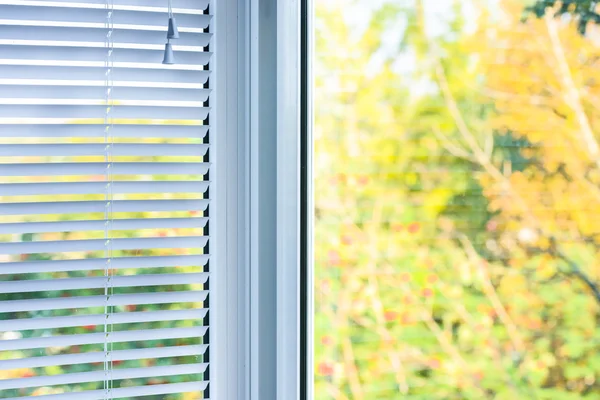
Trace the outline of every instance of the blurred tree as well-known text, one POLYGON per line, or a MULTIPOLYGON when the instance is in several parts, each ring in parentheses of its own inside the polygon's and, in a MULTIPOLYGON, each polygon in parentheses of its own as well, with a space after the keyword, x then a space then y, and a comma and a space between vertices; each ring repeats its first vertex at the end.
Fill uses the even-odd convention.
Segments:
POLYGON ((481 180, 491 207, 497 214, 494 219, 496 236, 493 240, 499 255, 508 259, 508 265, 522 270, 528 292, 515 294, 513 282, 499 284, 498 289, 513 293, 503 301, 514 313, 514 319, 527 324, 537 320, 536 326, 522 327, 530 347, 527 351, 531 357, 550 360, 541 386, 585 394, 598 392, 598 342, 597 325, 600 301, 598 260, 600 224, 590 212, 600 206, 600 157, 599 136, 596 131, 600 116, 597 100, 600 87, 596 79, 600 51, 592 41, 580 36, 572 23, 558 21, 550 16, 522 25, 517 17, 519 2, 503 0, 499 22, 476 33, 472 47, 480 62, 481 72, 485 79, 484 92, 493 100, 495 112, 488 120, 492 128, 499 134, 504 145, 518 148, 525 161, 518 163, 508 160, 494 166, 493 159, 482 159, 481 168, 487 171, 481 180), (571 314, 576 303, 578 312, 571 314), (542 346, 538 338, 545 338, 542 346))
POLYGON ((543 17, 546 13, 548 9, 554 10, 555 16, 563 16, 567 15, 571 16, 577 20, 578 29, 581 34, 585 34, 589 23, 600 24, 600 14, 597 12, 598 8, 598 0, 536 0, 536 2, 530 6, 526 7, 526 15, 533 14, 539 18, 543 17))
POLYGON ((322 4, 318 10, 318 30, 316 158, 317 182, 317 327, 317 392, 321 398, 350 399, 493 399, 567 399, 596 398, 600 376, 598 351, 597 222, 592 211, 597 205, 598 171, 596 81, 598 51, 590 39, 579 36, 575 24, 548 18, 520 23, 522 4, 516 1, 484 2, 446 1, 443 17, 431 15, 431 2, 416 0, 405 8, 387 4, 370 15, 362 8, 361 21, 371 21, 360 29, 348 14, 356 4, 341 2, 322 4), (388 52, 390 42, 397 39, 399 52, 388 52), (472 13, 468 29, 465 8, 472 13), (437 32, 426 28, 428 18, 437 32))

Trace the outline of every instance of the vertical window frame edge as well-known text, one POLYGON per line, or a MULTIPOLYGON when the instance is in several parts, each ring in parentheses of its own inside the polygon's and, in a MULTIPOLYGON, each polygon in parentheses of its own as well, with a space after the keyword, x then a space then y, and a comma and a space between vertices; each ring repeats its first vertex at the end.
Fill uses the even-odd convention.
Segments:
POLYGON ((300 0, 300 60, 301 64, 300 77, 300 166, 300 199, 301 203, 300 214, 300 375, 300 400, 310 400, 314 398, 313 382, 314 378, 314 327, 313 323, 314 313, 314 263, 313 243, 314 221, 313 216, 314 204, 313 181, 313 107, 312 98, 313 78, 312 57, 314 47, 313 36, 313 0, 300 0))
POLYGON ((247 273, 246 344, 246 391, 243 398, 251 400, 302 400, 312 398, 312 171, 312 149, 310 95, 310 65, 308 57, 312 48, 310 32, 310 13, 312 9, 310 0, 245 0, 248 7, 246 28, 248 56, 246 64, 247 116, 246 129, 248 190, 246 194, 247 207, 246 258, 248 265, 247 273))
POLYGON ((303 400, 312 398, 312 293, 311 240, 312 230, 310 212, 312 206, 311 181, 312 144, 309 100, 310 96, 309 31, 309 0, 280 0, 277 5, 277 169, 277 284, 277 399, 293 398, 303 400))
POLYGON ((222 0, 211 2, 213 19, 211 23, 213 31, 213 57, 211 61, 213 85, 211 96, 213 114, 210 137, 212 149, 211 158, 211 202, 213 222, 211 234, 212 254, 211 289, 210 352, 211 368, 210 399, 238 400, 246 390, 245 370, 247 361, 245 355, 246 323, 244 317, 244 305, 247 299, 242 289, 246 286, 244 247, 245 217, 244 206, 245 192, 243 171, 244 163, 237 155, 244 152, 244 81, 238 78, 244 73, 243 58, 245 0, 222 0))

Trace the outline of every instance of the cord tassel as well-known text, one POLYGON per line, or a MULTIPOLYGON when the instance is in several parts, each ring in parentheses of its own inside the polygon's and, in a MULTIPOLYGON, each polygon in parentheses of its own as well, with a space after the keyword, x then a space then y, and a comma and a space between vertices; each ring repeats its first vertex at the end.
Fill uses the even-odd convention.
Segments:
POLYGON ((165 46, 163 64, 170 65, 175 64, 175 61, 172 47, 171 43, 167 42, 165 46))
POLYGON ((175 59, 171 43, 170 42, 171 39, 179 39, 179 33, 175 17, 173 16, 171 0, 168 0, 168 15, 169 19, 168 21, 167 42, 165 45, 163 64, 170 65, 175 64, 175 59))

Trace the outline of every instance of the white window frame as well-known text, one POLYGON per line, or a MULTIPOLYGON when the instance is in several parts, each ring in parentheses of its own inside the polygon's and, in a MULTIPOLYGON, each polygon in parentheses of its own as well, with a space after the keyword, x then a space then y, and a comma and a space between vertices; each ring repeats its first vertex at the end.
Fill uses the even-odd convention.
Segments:
POLYGON ((310 0, 218 0, 215 5, 215 59, 212 65, 216 78, 213 101, 216 111, 213 163, 216 167, 212 200, 214 219, 219 222, 215 229, 215 256, 212 261, 210 362, 212 366, 210 380, 210 398, 218 400, 312 400, 312 314, 311 241, 312 229, 307 218, 301 219, 303 206, 305 217, 312 214, 311 186, 310 145, 309 68, 305 58, 310 52, 310 0), (304 293, 300 291, 304 279, 304 293), (301 246, 301 234, 305 240, 301 246))
POLYGON ((214 78, 211 104, 217 112, 210 128, 211 158, 211 212, 210 349, 210 398, 216 400, 312 400, 312 326, 308 317, 312 316, 310 265, 301 265, 302 259, 312 260, 310 246, 301 247, 301 235, 310 244, 311 227, 301 218, 302 208, 312 210, 310 187, 310 149, 306 147, 303 160, 301 149, 310 141, 308 81, 301 77, 309 71, 303 63, 308 51, 303 47, 302 26, 310 25, 309 0, 216 0, 211 3, 214 18, 212 26, 215 55, 210 64, 214 78), (300 292, 303 279, 307 290, 300 292), (302 329, 307 342, 302 344, 302 329), (303 186, 302 175, 307 179, 303 186))

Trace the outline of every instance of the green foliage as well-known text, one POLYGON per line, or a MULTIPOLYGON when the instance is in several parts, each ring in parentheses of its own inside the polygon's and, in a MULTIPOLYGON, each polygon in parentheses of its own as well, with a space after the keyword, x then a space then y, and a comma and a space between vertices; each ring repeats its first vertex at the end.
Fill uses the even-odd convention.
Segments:
MULTIPOLYGON (((318 9, 316 144, 316 371, 317 399, 565 399, 596 398, 598 391, 599 303, 583 278, 598 286, 600 275, 598 268, 600 220, 583 216, 600 204, 596 189, 600 184, 600 164, 582 142, 596 135, 600 114, 595 98, 600 92, 595 82, 597 49, 591 40, 578 34, 575 25, 531 19, 521 24, 522 3, 517 0, 436 3, 442 11, 435 17, 432 2, 416 1, 387 15, 385 24, 371 23, 357 38, 344 15, 352 5, 322 3, 318 9), (389 26, 405 26, 396 55, 373 49, 391 34, 389 26), (375 64, 379 67, 367 71, 356 66, 375 64), (556 63, 569 66, 556 74, 556 63), (435 24, 435 36, 425 28, 435 24), (578 93, 576 103, 567 93, 578 93)), ((378 18, 379 8, 367 17, 378 18)))
POLYGON ((568 15, 577 20, 579 32, 583 35, 585 34, 589 23, 600 24, 600 14, 596 11, 599 3, 597 0, 536 0, 535 4, 528 6, 525 10, 526 16, 532 14, 539 18, 543 17, 549 9, 553 10, 556 17, 568 15))

